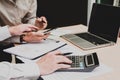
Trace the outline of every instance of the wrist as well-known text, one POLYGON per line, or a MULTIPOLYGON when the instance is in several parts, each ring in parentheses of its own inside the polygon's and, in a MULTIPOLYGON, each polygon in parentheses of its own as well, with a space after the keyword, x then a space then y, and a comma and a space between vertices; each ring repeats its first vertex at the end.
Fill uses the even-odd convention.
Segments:
POLYGON ((20 35, 20 43, 24 43, 26 41, 24 40, 25 34, 21 34, 23 35, 20 35))
POLYGON ((11 35, 14 36, 15 35, 14 28, 14 27, 7 25, 8 27, 8 29, 11 35))

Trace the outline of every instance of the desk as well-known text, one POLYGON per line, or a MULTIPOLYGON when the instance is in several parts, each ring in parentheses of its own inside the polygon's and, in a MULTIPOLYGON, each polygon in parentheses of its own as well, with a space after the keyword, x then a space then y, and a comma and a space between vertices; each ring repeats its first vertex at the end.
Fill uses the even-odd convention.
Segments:
MULTIPOLYGON (((100 48, 96 49, 90 50, 85 51, 73 45, 65 40, 60 38, 62 40, 79 49, 81 52, 86 53, 97 52, 97 53, 99 57, 99 61, 108 66, 112 68, 113 70, 110 72, 103 75, 95 76, 96 77, 91 77, 85 80, 120 80, 120 62, 119 64, 120 58, 120 39, 118 38, 117 44, 116 44, 112 46, 100 48)), ((76 25, 74 26, 64 27, 61 29, 72 30, 73 32, 74 33, 79 32, 83 32, 87 31, 88 28, 86 26, 82 25, 76 25)))

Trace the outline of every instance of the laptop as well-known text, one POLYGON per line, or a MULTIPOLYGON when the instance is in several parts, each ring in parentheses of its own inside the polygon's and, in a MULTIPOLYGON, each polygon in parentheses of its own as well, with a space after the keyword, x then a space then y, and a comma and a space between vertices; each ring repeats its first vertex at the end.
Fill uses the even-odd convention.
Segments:
POLYGON ((89 23, 88 27, 88 31, 83 33, 71 34, 67 34, 60 36, 63 38, 69 41, 75 45, 83 49, 83 50, 87 50, 97 48, 113 45, 117 42, 117 40, 120 24, 120 7, 116 7, 111 5, 103 4, 94 3, 93 5, 91 14, 89 23))

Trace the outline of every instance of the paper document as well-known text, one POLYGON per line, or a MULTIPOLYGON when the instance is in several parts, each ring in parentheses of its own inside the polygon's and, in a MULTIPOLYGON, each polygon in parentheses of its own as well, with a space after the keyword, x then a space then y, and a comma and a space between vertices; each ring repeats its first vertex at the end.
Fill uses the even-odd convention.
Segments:
POLYGON ((104 74, 112 71, 113 70, 109 67, 103 64, 101 64, 101 65, 91 72, 56 72, 49 75, 43 76, 42 76, 44 80, 86 80, 86 78, 92 77, 104 74))
POLYGON ((61 42, 61 41, 56 43, 56 41, 50 40, 45 40, 45 41, 38 43, 32 43, 24 44, 13 47, 6 49, 4 49, 4 51, 9 53, 23 57, 28 59, 32 59, 39 56, 44 54, 59 47, 67 43, 63 42, 61 42))
MULTIPOLYGON (((58 49, 60 52, 61 50, 61 53, 73 52, 72 53, 71 55, 84 55, 86 54, 79 51, 79 50, 72 46, 68 44, 69 45, 67 45, 63 47, 58 49)), ((39 59, 33 60, 32 60, 21 57, 18 56, 17 58, 18 58, 24 62, 24 63, 28 63, 35 62, 39 59)), ((32 53, 32 55, 33 55, 33 54, 32 53)))

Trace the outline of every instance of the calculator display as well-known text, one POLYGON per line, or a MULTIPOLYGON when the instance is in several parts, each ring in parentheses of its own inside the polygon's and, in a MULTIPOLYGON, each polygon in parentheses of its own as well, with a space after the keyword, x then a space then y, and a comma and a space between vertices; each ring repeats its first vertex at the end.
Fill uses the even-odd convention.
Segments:
POLYGON ((86 57, 88 58, 87 59, 88 65, 93 64, 92 56, 90 55, 86 57))
POLYGON ((90 66, 94 65, 94 62, 93 55, 86 55, 85 59, 86 61, 86 66, 90 66))

